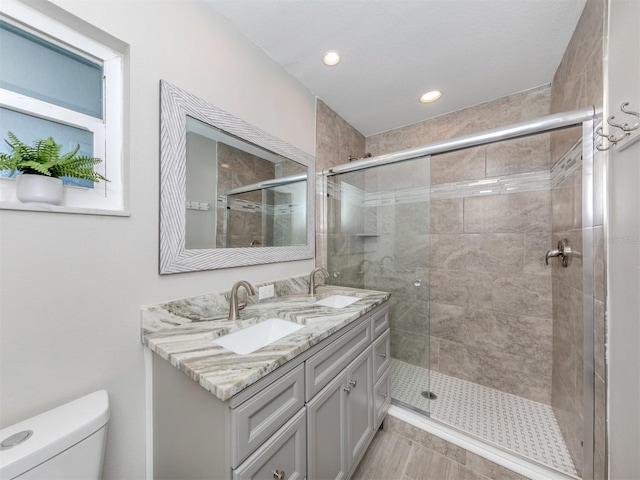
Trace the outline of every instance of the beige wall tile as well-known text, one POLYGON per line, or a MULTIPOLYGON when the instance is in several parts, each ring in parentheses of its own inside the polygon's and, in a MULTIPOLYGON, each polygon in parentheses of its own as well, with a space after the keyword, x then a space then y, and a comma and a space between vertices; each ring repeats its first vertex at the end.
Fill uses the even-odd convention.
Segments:
POLYGON ((479 197, 469 197, 464 199, 464 233, 509 232, 534 232, 547 229, 551 221, 551 196, 549 191, 535 191, 501 195, 494 195, 479 197))
POLYGON ((504 312, 518 312, 523 315, 547 318, 551 318, 552 314, 551 281, 550 277, 535 275, 500 277, 492 282, 492 306, 495 311, 504 312))
POLYGON ((443 233, 463 233, 463 198, 452 198, 450 199, 432 199, 430 203, 430 230, 432 234, 443 233))
POLYGON ((576 215, 574 209, 575 187, 568 182, 563 182, 562 187, 554 188, 552 190, 552 213, 553 211, 552 223, 553 231, 557 232, 571 230, 574 226, 574 219, 576 215))
POLYGON ((434 338, 442 339, 460 343, 464 343, 467 337, 466 330, 466 318, 469 310, 463 307, 448 305, 432 301, 430 304, 430 335, 434 338))
POLYGON ((551 386, 549 380, 551 373, 551 359, 542 362, 538 360, 524 358, 491 349, 471 346, 439 339, 439 355, 438 368, 442 373, 543 403, 549 404, 551 393, 551 386))
POLYGON ((550 134, 541 134, 535 136, 505 141, 486 146, 486 176, 491 177, 516 174, 539 171, 547 171, 550 167, 550 158, 549 154, 550 142, 550 134))
MULTIPOLYGON (((464 328, 465 342, 469 346, 502 352, 528 359, 533 359, 543 362, 551 362, 551 342, 553 330, 551 317, 546 318, 521 316, 490 311, 469 310, 466 315, 464 328)), ((550 383, 550 376, 544 380, 550 383)))
POLYGON ((545 264, 545 255, 548 250, 555 248, 553 244, 550 225, 549 227, 536 232, 524 233, 524 273, 527 275, 543 275, 550 276, 552 272, 552 267, 545 264))
POLYGON ((562 284, 570 286, 580 291, 583 291, 583 259, 581 254, 583 250, 583 234, 582 230, 571 230, 569 231, 554 231, 552 235, 552 244, 553 248, 557 247, 559 241, 563 240, 567 241, 570 247, 576 254, 571 256, 568 268, 563 266, 559 257, 550 259, 549 262, 552 267, 552 274, 553 278, 562 284))
POLYGON ((435 234, 431 236, 430 254, 431 268, 509 274, 522 274, 524 270, 524 235, 520 233, 486 233, 482 234, 435 234))
POLYGON ((391 332, 391 351, 394 352, 393 356, 397 359, 413 365, 429 368, 429 336, 393 329, 391 332))
POLYGON ((428 335, 430 326, 429 305, 426 300, 417 300, 413 298, 407 302, 400 299, 395 295, 396 299, 392 305, 392 311, 390 316, 391 328, 401 330, 404 332, 428 335))
POLYGON ((451 305, 455 305, 463 307, 490 310, 493 308, 492 297, 492 285, 497 276, 496 274, 485 273, 481 272, 470 272, 452 271, 441 269, 430 269, 430 295, 431 301, 451 305))
POLYGON ((473 179, 480 179, 485 178, 485 163, 486 147, 479 147, 450 153, 431 156, 431 185, 441 184, 473 179))

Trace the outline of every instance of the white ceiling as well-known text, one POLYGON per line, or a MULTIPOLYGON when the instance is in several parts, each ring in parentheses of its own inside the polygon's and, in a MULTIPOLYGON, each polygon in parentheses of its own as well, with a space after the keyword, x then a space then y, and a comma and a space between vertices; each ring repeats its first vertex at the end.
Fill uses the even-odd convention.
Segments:
POLYGON ((229 19, 246 36, 365 136, 407 125, 551 82, 587 0, 204 0, 212 7, 229 19), (342 62, 334 67, 327 67, 321 63, 321 55, 332 48, 342 53, 342 62), (434 104, 422 104, 418 100, 421 94, 432 89, 442 89, 443 97, 434 104))

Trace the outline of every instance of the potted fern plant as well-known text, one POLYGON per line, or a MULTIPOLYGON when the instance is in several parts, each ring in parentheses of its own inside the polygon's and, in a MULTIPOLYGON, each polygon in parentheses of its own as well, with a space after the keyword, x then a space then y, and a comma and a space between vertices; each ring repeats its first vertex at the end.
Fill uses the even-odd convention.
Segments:
POLYGON ((101 159, 87 156, 77 155, 80 146, 65 154, 61 155, 61 145, 56 144, 52 137, 37 140, 30 146, 19 140, 15 134, 8 132, 8 138, 6 142, 11 149, 11 153, 0 153, 0 171, 9 170, 9 175, 13 175, 17 171, 21 174, 16 177, 16 191, 18 199, 23 202, 33 202, 61 204, 63 196, 63 190, 61 177, 68 177, 89 180, 93 182, 108 181, 105 177, 94 171, 93 167, 101 162, 101 159))

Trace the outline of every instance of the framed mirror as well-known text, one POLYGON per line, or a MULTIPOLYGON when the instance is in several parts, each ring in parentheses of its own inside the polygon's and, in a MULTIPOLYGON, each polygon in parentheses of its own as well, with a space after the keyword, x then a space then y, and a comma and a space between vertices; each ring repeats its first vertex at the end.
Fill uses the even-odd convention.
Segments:
POLYGON ((160 211, 160 274, 166 274, 314 258, 313 156, 166 82, 161 80, 160 211))

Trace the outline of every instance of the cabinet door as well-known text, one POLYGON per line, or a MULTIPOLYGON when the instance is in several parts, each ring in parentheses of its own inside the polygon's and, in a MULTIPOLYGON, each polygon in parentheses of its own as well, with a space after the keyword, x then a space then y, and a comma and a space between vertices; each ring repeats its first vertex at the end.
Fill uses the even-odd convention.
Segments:
POLYGON ((386 305, 383 309, 373 314, 371 318, 373 330, 373 338, 376 338, 387 329, 389 328, 389 310, 386 305))
POLYGON ((307 405, 308 439, 307 447, 308 455, 308 480, 321 480, 342 479, 346 477, 347 470, 346 445, 346 392, 344 388, 346 384, 346 375, 344 372, 340 374, 318 393, 307 405))
POLYGON ((374 387, 374 409, 375 413, 374 420, 374 428, 377 429, 382 422, 390 406, 391 401, 390 390, 390 376, 391 368, 388 368, 382 375, 374 387))
POLYGON ((233 472, 233 480, 254 480, 270 479, 295 480, 304 480, 306 473, 306 421, 305 410, 303 409, 279 430, 261 447, 235 470, 233 472))
POLYGON ((232 462, 232 468, 236 467, 251 453, 261 445, 272 435, 290 418, 304 406, 304 372, 303 365, 300 365, 236 408, 231 410, 231 438, 233 439, 231 452, 232 462))
POLYGON ((373 345, 374 376, 374 383, 378 381, 389 366, 391 361, 390 350, 390 331, 388 328, 381 336, 377 338, 373 345))
POLYGON ((373 409, 373 364, 372 347, 369 347, 347 367, 346 371, 348 388, 346 417, 347 433, 347 453, 348 471, 359 460, 366 449, 374 432, 373 422, 374 418, 373 409))
POLYGON ((333 379, 343 371, 347 366, 353 360, 371 344, 371 322, 367 320, 343 335, 337 340, 308 359, 305 363, 306 400, 308 401, 333 379))

